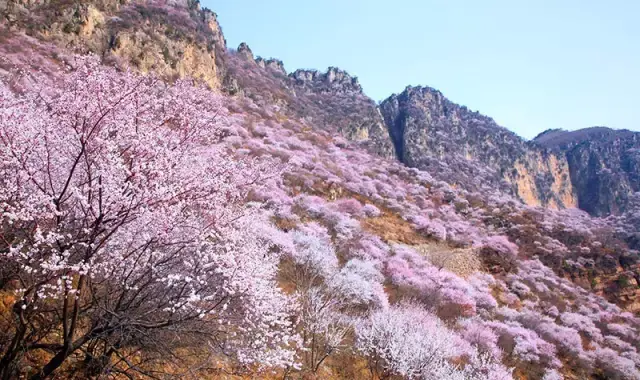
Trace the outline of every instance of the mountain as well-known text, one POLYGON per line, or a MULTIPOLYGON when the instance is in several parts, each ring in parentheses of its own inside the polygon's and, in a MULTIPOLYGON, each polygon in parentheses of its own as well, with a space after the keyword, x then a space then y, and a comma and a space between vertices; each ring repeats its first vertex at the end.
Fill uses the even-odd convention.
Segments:
POLYGON ((366 146, 368 150, 384 157, 393 157, 394 148, 381 115, 374 101, 364 94, 357 78, 336 67, 329 67, 326 72, 311 70, 299 69, 287 74, 281 61, 274 59, 255 58, 248 45, 243 42, 235 52, 230 53, 226 62, 228 73, 226 80, 229 84, 226 90, 233 94, 240 92, 245 96, 249 97, 261 105, 276 104, 281 107, 281 112, 293 117, 306 119, 325 130, 340 133, 346 138, 366 146))
POLYGON ((371 152, 387 157, 395 156, 406 165, 423 169, 438 177, 471 190, 496 189, 519 198, 528 205, 549 207, 557 209, 578 207, 596 216, 618 215, 624 212, 630 196, 638 190, 637 133, 610 130, 606 133, 566 132, 567 136, 556 133, 542 134, 532 141, 526 141, 488 117, 451 102, 440 91, 427 87, 408 87, 401 93, 392 95, 377 106, 363 92, 356 78, 333 66, 323 73, 313 70, 296 70, 288 75, 281 60, 256 58, 246 44, 242 44, 227 62, 230 81, 239 88, 228 89, 232 93, 241 92, 262 104, 277 103, 289 114, 298 118, 305 117, 327 130, 337 131, 348 139, 366 145, 371 152), (588 152, 584 150, 586 141, 590 141, 588 152), (571 136, 572 142, 559 143, 571 136), (577 136, 582 136, 583 141, 577 141, 577 136))
POLYGON ((533 139, 533 144, 543 147, 566 157, 569 167, 570 175, 573 186, 576 190, 579 207, 593 215, 604 216, 623 213, 628 209, 631 197, 636 192, 640 191, 640 133, 623 130, 615 130, 603 127, 594 127, 575 131, 549 130, 542 133, 533 139))
POLYGON ((366 95, 356 77, 339 68, 287 70, 282 60, 254 56, 247 43, 228 49, 215 13, 190 0, 0 0, 0 323, 0 378, 70 377, 360 379, 402 378, 495 380, 510 379, 640 379, 640 196, 637 192, 637 133, 598 128, 569 132, 552 129, 527 142, 486 116, 450 101, 435 88, 410 86, 378 104, 366 95), (79 116, 98 130, 76 138, 79 116), (152 201, 132 201, 138 193, 152 201), (232 223, 217 229, 221 219, 232 223))
POLYGON ((398 158, 407 165, 421 168, 472 189, 498 188, 521 199, 529 205, 540 205, 556 208, 575 207, 576 199, 569 175, 567 160, 563 156, 540 149, 532 149, 528 143, 512 132, 496 124, 494 120, 450 101, 437 90, 427 87, 410 87, 398 95, 393 95, 381 103, 380 107, 394 142, 398 158))
MULTIPOLYGON (((440 178, 474 191, 496 189, 519 198, 528 205, 549 207, 557 209, 578 207, 596 216, 618 215, 624 212, 630 196, 638 190, 637 135, 628 131, 611 131, 607 133, 586 133, 592 129, 572 132, 542 134, 532 141, 526 141, 488 117, 451 102, 440 91, 427 87, 408 87, 399 95, 394 94, 377 105, 364 94, 356 78, 333 66, 323 73, 313 70, 297 70, 287 75, 281 60, 256 58, 246 44, 242 44, 228 62, 229 78, 244 94, 259 102, 280 104, 291 116, 307 118, 327 130, 337 131, 348 139, 366 145, 371 152, 387 157, 395 156, 406 165, 423 169, 440 178), (586 141, 590 141, 588 152, 584 149, 586 141), (577 141, 577 136, 582 136, 582 142, 577 141), (571 142, 559 143, 570 138, 571 142)), ((238 89, 229 89, 234 94, 238 89)))
POLYGON ((618 215, 626 211, 631 195, 639 190, 638 179, 640 172, 638 162, 639 134, 624 130, 619 131, 600 127, 569 132, 554 130, 544 132, 531 141, 527 141, 495 123, 492 119, 451 102, 438 91, 427 87, 409 87, 403 92, 386 99, 380 106, 394 143, 400 160, 408 165, 423 168, 474 188, 490 187, 498 188, 520 198, 529 205, 540 205, 557 208, 578 207, 596 216, 618 215))
POLYGON ((529 142, 497 124, 493 119, 453 103, 437 90, 427 87, 408 87, 398 95, 392 95, 378 106, 363 92, 357 78, 333 66, 322 73, 315 70, 297 70, 287 74, 282 62, 276 59, 255 58, 248 45, 242 44, 235 53, 229 54, 215 13, 201 9, 197 1, 187 0, 167 2, 158 2, 104 0, 99 2, 34 1, 26 2, 11 0, 0 3, 0 11, 10 27, 3 33, 9 35, 20 29, 26 36, 5 39, 4 50, 5 62, 0 62, 0 68, 10 66, 26 46, 40 43, 27 38, 32 37, 79 52, 90 52, 100 55, 104 61, 124 67, 131 66, 143 71, 152 71, 167 78, 192 77, 228 93, 250 96, 260 104, 279 104, 287 114, 300 118, 305 117, 327 130, 338 131, 348 139, 367 146, 369 150, 385 157, 397 156, 403 164, 428 170, 439 177, 470 189, 497 189, 517 197, 529 205, 557 208, 578 207, 596 216, 619 215, 625 211, 630 197, 638 188, 637 134, 627 131, 592 129, 570 132, 553 131, 542 134, 529 142))

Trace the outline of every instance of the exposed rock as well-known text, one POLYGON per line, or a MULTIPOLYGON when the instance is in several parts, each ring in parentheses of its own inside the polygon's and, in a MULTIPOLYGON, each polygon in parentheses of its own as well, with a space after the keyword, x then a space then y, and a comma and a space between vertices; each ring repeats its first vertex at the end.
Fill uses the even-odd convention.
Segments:
POLYGON ((215 13, 200 8, 198 2, 190 0, 145 2, 112 0, 98 0, 78 2, 46 1, 42 0, 26 1, 8 0, 5 7, 0 8, 1 16, 14 28, 24 30, 27 34, 82 53, 92 52, 102 57, 105 62, 134 67, 144 72, 153 71, 166 78, 191 77, 201 80, 213 88, 221 87, 224 69, 224 54, 226 45, 215 13))
POLYGON ((297 70, 287 75, 281 60, 257 58, 255 60, 256 65, 247 65, 248 54, 245 47, 230 55, 228 60, 229 78, 225 80, 225 88, 231 88, 233 94, 241 92, 259 104, 263 103, 276 104, 285 112, 292 116, 310 121, 315 126, 334 132, 338 132, 346 138, 362 145, 370 151, 385 157, 394 157, 394 148, 386 127, 374 101, 362 93, 362 89, 356 77, 351 77, 348 73, 332 66, 324 73, 314 70, 297 70))
POLYGON ((499 189, 518 196, 527 204, 547 206, 556 208, 573 207, 576 203, 568 172, 568 166, 564 157, 538 149, 533 149, 522 139, 510 131, 500 126, 492 119, 451 102, 435 89, 427 87, 409 87, 399 95, 393 95, 381 103, 380 107, 400 160, 408 165, 425 169, 443 178, 463 185, 467 188, 477 190, 490 188, 499 189))
POLYGON ((304 87, 309 87, 316 92, 330 92, 353 93, 362 94, 362 89, 358 81, 357 77, 350 76, 347 72, 335 67, 329 67, 326 73, 321 73, 316 70, 306 70, 298 69, 289 76, 294 79, 296 85, 304 87))
POLYGON ((640 133, 633 132, 626 130, 614 130, 602 127, 595 127, 570 132, 561 130, 549 130, 542 133, 533 140, 534 144, 544 147, 565 156, 569 165, 571 179, 577 194, 579 207, 593 215, 602 216, 621 213, 627 210, 631 195, 640 190, 640 133))
POLYGON ((238 46, 237 51, 238 55, 249 61, 254 61, 254 57, 253 53, 249 47, 245 42, 243 42, 238 46))
POLYGON ((255 61, 258 66, 266 70, 272 70, 272 71, 286 76, 287 74, 282 61, 280 60, 271 58, 266 60, 261 57, 257 57, 255 61))
POLYGON ((281 74, 286 75, 287 75, 284 65, 282 61, 277 59, 269 59, 265 61, 265 67, 281 74))
MULTIPOLYGON (((226 41, 223 35, 222 30, 219 23, 217 19, 217 14, 206 8, 200 11, 203 18, 203 22, 208 26, 208 28, 212 35, 211 38, 216 46, 220 48, 221 51, 226 51, 227 47, 226 45, 226 41)), ((197 10, 201 10, 199 4, 197 4, 197 10)))

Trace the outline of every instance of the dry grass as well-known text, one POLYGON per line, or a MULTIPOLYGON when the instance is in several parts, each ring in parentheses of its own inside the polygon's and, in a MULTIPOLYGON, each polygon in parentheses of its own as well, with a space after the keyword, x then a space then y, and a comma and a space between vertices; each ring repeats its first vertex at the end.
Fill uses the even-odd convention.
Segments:
POLYGON ((441 243, 422 244, 414 248, 421 253, 435 266, 453 273, 463 278, 467 278, 476 272, 481 270, 482 264, 475 250, 471 249, 452 248, 445 244, 441 243))
POLYGON ((364 230, 375 235, 379 236, 384 240, 388 242, 397 242, 410 245, 417 245, 426 244, 434 241, 426 237, 415 230, 410 223, 404 220, 396 214, 385 212, 380 217, 370 218, 359 220, 364 230))

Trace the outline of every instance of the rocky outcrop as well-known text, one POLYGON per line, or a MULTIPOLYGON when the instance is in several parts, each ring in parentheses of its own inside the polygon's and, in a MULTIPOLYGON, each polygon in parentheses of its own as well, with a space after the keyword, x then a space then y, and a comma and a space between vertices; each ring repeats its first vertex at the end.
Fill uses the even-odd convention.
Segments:
POLYGON ((505 170, 504 175, 505 180, 511 184, 515 194, 528 205, 548 207, 554 209, 577 207, 577 195, 571 181, 568 163, 563 155, 539 149, 529 149, 513 163, 513 170, 505 170))
POLYGON ((284 75, 288 75, 281 60, 271 58, 266 60, 259 56, 255 61, 261 68, 272 71, 279 74, 284 75))
POLYGON ((533 140, 534 144, 548 149, 566 157, 569 167, 573 187, 576 189, 579 207, 593 215, 604 216, 624 213, 628 208, 632 194, 640 190, 640 133, 633 132, 626 130, 617 130, 601 127, 595 127, 575 131, 549 130, 542 133, 533 140))
POLYGON ((250 48, 244 43, 229 55, 228 64, 229 74, 225 81, 230 89, 228 93, 240 93, 251 98, 259 104, 276 104, 281 107, 282 111, 296 118, 307 120, 315 126, 333 132, 338 132, 346 138, 356 142, 376 154, 390 158, 394 156, 394 148, 383 119, 378 110, 375 102, 364 94, 357 78, 336 67, 329 67, 326 72, 299 69, 287 75, 282 61, 275 59, 254 58, 250 48))
POLYGON ((496 123, 492 119, 451 102, 438 91, 428 87, 408 87, 402 94, 392 96, 381 103, 380 107, 400 160, 408 165, 425 169, 447 181, 458 183, 470 189, 497 188, 517 196, 527 204, 555 208, 578 207, 596 216, 621 214, 627 210, 631 195, 640 190, 640 133, 599 127, 570 132, 561 130, 548 130, 529 143, 496 123))
POLYGON ((153 71, 166 78, 191 77, 202 81, 213 88, 219 88, 224 76, 224 58, 226 44, 215 14, 207 9, 202 9, 196 0, 170 0, 153 2, 125 0, 98 0, 69 2, 61 0, 35 0, 31 1, 9 0, 0 4, 0 17, 13 29, 19 29, 32 36, 81 53, 91 52, 100 56, 104 61, 118 65, 133 67, 144 72, 153 71))
POLYGON ((318 72, 317 70, 297 70, 289 76, 294 80, 296 85, 310 90, 314 92, 327 92, 347 94, 356 94, 363 95, 362 88, 358 81, 357 77, 350 76, 347 72, 335 67, 329 67, 325 73, 318 72))
POLYGON ((237 54, 244 59, 253 62, 254 60, 254 56, 252 51, 249 47, 245 42, 243 42, 238 46, 237 50, 237 54))
POLYGON ((325 73, 314 70, 297 70, 289 75, 289 86, 296 93, 296 98, 304 102, 303 109, 309 110, 315 108, 321 112, 316 112, 316 120, 330 128, 334 128, 349 140, 362 142, 372 151, 379 155, 386 157, 394 157, 394 148, 390 136, 375 102, 364 94, 357 78, 350 75, 345 71, 335 67, 329 67, 325 73))
POLYGON ((447 181, 457 183, 474 190, 490 188, 502 190, 518 196, 527 204, 559 208, 575 206, 576 202, 571 184, 566 160, 563 156, 540 149, 533 149, 521 138, 499 125, 492 119, 451 102, 435 89, 427 87, 409 87, 402 94, 393 95, 381 103, 380 107, 400 160, 408 165, 425 169, 447 181))

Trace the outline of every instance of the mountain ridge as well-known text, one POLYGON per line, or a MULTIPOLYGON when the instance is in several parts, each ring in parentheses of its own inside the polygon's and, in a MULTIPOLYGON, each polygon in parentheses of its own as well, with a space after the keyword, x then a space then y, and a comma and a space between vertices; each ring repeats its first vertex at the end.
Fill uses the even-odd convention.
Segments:
MULTIPOLYGON (((389 140, 380 131, 380 123, 386 127, 396 157, 405 164, 440 173, 442 177, 473 189, 495 188, 515 196, 529 205, 557 208, 578 207, 596 216, 622 213, 626 210, 631 193, 640 189, 635 184, 627 185, 624 177, 631 175, 617 168, 619 182, 624 183, 610 195, 605 186, 600 186, 599 194, 593 194, 586 190, 593 187, 593 178, 583 181, 583 167, 580 159, 571 154, 568 147, 562 149, 541 143, 540 136, 528 140, 499 124, 491 117, 449 100, 441 91, 429 86, 416 86, 408 85, 402 92, 394 93, 375 106, 383 119, 370 112, 366 118, 376 125, 377 146, 385 146, 381 151, 372 150, 386 157, 390 156, 389 140), (385 113, 390 103, 406 97, 418 97, 424 102, 434 102, 429 113, 410 129, 410 133, 404 137, 405 128, 397 124, 397 117, 385 113), (434 126, 431 121, 441 124, 437 133, 430 134, 434 126), (468 141, 458 138, 468 134, 476 137, 468 141), (471 161, 476 161, 484 165, 481 170, 471 161), (454 130, 456 134, 446 134, 454 130)), ((325 71, 310 69, 299 69, 286 73, 282 61, 275 59, 254 58, 246 43, 241 43, 238 51, 250 51, 244 58, 254 60, 260 67, 267 68, 266 62, 275 66, 275 71, 292 78, 309 92, 355 94, 371 105, 375 102, 365 94, 356 77, 336 67, 330 67, 325 71)), ((337 129, 348 139, 366 141, 370 127, 358 128, 344 125, 337 129)), ((578 135, 595 132, 592 127, 571 131, 569 135, 578 135)), ((625 130, 608 129, 608 134, 629 135, 625 130)), ((550 136, 547 130, 546 139, 550 136)))
MULTIPOLYGON (((406 165, 427 168, 456 183, 474 189, 495 188, 517 197, 527 204, 555 208, 578 207, 596 216, 625 213, 633 193, 640 190, 640 184, 635 171, 639 166, 635 153, 626 152, 640 144, 631 132, 608 132, 609 140, 578 151, 575 146, 560 148, 542 145, 541 138, 527 141, 483 114, 452 102, 436 89, 424 86, 410 86, 378 103, 366 95, 356 77, 336 67, 330 67, 325 71, 298 69, 288 73, 279 59, 255 57, 246 43, 241 44, 235 53, 228 54, 226 43, 215 13, 190 0, 161 2, 103 0, 98 2, 72 2, 53 12, 58 2, 9 0, 0 4, 8 32, 24 30, 27 34, 54 44, 62 44, 80 52, 92 52, 101 56, 104 61, 121 67, 132 66, 144 72, 151 70, 166 78, 191 77, 229 94, 242 94, 283 106, 292 115, 311 118, 327 129, 338 131, 345 137, 384 157, 398 156, 406 165), (412 110, 419 118, 408 128, 390 124, 397 118, 385 112, 391 102, 404 97, 411 97, 412 110), (608 146, 620 145, 625 138, 625 151, 611 151, 608 146), (420 95, 416 89, 431 89, 420 95), (607 177, 602 182, 598 176, 607 177)), ((23 46, 7 46, 5 57, 17 56, 8 49, 19 51, 23 46)), ((397 113, 406 114, 408 109, 398 109, 397 113)), ((575 130, 570 136, 582 134, 575 130)))

